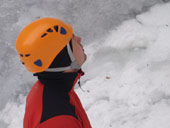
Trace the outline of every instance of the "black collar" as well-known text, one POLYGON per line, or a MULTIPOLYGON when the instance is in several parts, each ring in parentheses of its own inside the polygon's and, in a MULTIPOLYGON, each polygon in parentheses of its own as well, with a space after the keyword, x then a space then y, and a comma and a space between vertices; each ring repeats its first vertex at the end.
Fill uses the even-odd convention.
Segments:
POLYGON ((73 87, 74 82, 77 76, 78 76, 78 72, 67 73, 59 72, 41 72, 43 73, 38 73, 34 74, 34 76, 38 76, 39 81, 45 85, 47 87, 49 87, 55 89, 55 91, 60 92, 66 92, 68 93, 73 87))

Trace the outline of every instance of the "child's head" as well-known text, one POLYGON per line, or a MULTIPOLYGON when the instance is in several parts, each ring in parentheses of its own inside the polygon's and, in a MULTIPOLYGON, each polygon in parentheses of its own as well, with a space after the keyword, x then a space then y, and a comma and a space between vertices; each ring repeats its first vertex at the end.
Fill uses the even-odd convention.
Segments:
POLYGON ((71 26, 58 19, 54 18, 42 18, 33 22, 25 27, 20 33, 16 41, 16 48, 22 62, 27 69, 29 71, 35 73, 46 71, 58 71, 56 72, 68 70, 69 68, 75 69, 79 69, 86 59, 86 54, 85 56, 84 51, 80 43, 82 39, 78 37, 73 35, 73 30, 71 26))

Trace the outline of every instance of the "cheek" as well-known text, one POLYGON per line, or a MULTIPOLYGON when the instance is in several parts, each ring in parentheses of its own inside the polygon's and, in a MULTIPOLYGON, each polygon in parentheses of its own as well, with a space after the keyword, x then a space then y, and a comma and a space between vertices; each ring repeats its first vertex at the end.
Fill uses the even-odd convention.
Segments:
POLYGON ((81 46, 77 45, 74 47, 73 48, 73 53, 77 62, 81 67, 82 65, 86 60, 87 56, 86 58, 86 55, 83 50, 81 46))
POLYGON ((80 45, 81 43, 81 38, 79 37, 77 37, 77 41, 80 45))

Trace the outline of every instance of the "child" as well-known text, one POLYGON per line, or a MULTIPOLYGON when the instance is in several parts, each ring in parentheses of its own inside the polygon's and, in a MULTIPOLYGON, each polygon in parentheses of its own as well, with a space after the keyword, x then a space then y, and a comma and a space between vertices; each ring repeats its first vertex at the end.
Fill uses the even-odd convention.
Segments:
POLYGON ((73 30, 71 26, 58 19, 52 18, 42 18, 33 22, 24 28, 18 36, 16 43, 16 47, 17 51, 22 63, 27 69, 29 71, 34 73, 34 76, 38 76, 38 80, 32 88, 27 97, 26 103, 26 107, 24 121, 24 128, 91 128, 91 125, 78 97, 74 91, 74 87, 77 81, 83 74, 81 70, 81 65, 86 61, 86 56, 83 48, 81 44, 81 38, 73 34, 73 30))

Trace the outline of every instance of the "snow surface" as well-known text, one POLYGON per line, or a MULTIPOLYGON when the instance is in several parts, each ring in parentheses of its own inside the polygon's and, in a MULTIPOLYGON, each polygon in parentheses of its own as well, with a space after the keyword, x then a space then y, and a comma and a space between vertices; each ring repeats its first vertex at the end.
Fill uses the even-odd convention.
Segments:
POLYGON ((111 32, 105 40, 91 44, 86 47, 86 52, 88 53, 89 59, 83 69, 88 72, 87 73, 83 87, 84 93, 79 88, 77 91, 81 99, 88 114, 93 127, 96 128, 170 128, 170 56, 170 14, 169 16, 170 8, 170 3, 166 4, 160 4, 153 7, 146 13, 136 16, 136 19, 128 20, 111 32))
MULTIPOLYGON (((124 22, 119 26, 108 34, 107 38, 86 45, 85 50, 89 58, 83 68, 86 74, 82 79, 82 89, 78 88, 76 90, 87 112, 93 128, 170 128, 170 66, 170 24, 170 3, 165 4, 159 4, 153 7, 147 12, 136 16, 136 18, 124 22)), ((22 128, 22 125, 25 107, 25 96, 21 94, 18 97, 18 102, 8 102, 5 107, 0 113, 0 123, 2 128, 22 128)), ((10 82, 16 82, 15 79, 10 82)))

